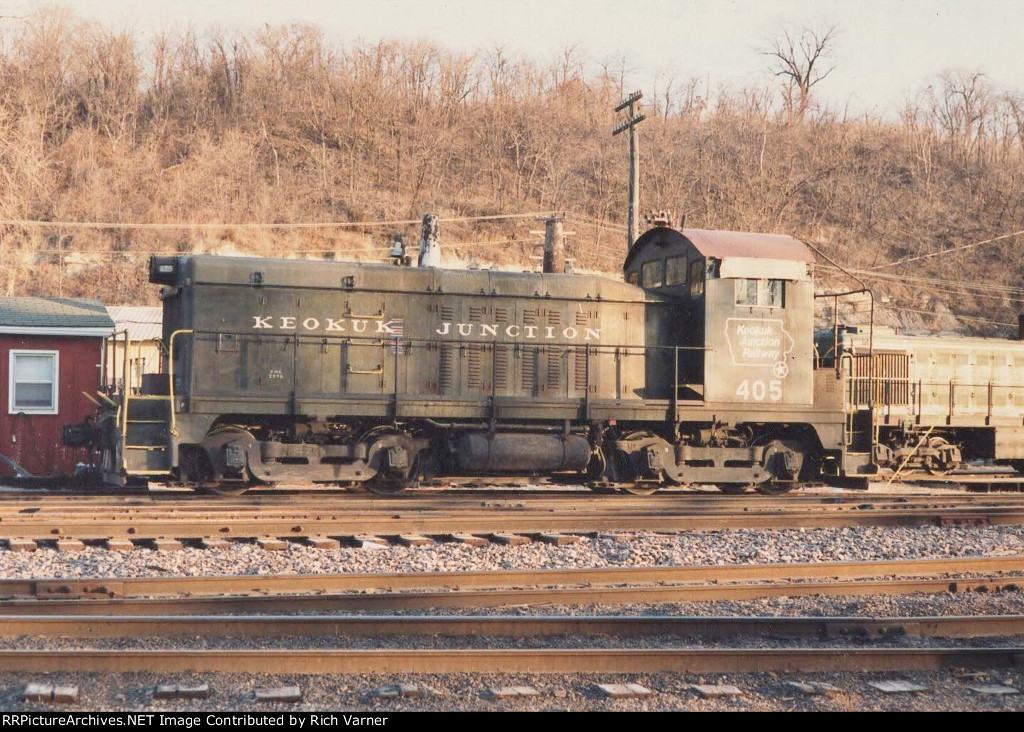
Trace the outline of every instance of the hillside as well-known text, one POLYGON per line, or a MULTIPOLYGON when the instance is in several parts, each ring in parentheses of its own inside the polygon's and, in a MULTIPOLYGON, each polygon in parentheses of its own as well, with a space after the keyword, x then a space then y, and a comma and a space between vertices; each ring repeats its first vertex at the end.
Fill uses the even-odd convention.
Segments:
MULTIPOLYGON (((572 50, 547 67, 491 50, 468 56, 424 44, 390 42, 335 48, 311 27, 267 28, 255 37, 164 36, 145 49, 131 36, 86 24, 62 11, 52 11, 34 17, 3 39, 0 72, 0 295, 49 294, 100 296, 108 302, 151 304, 143 273, 148 254, 195 251, 373 259, 385 257, 393 234, 417 241, 421 214, 438 213, 445 249, 467 262, 532 267, 540 225, 531 217, 489 218, 500 215, 566 212, 572 254, 580 268, 616 272, 625 251, 627 144, 609 133, 621 118, 612 111, 625 92, 612 70, 590 77, 572 50)), ((1018 231, 1024 230, 1024 94, 993 89, 981 75, 959 73, 926 81, 897 122, 812 107, 799 117, 785 111, 776 89, 715 90, 713 104, 697 80, 682 81, 648 92, 641 131, 641 209, 670 209, 692 227, 789 233, 821 251, 819 274, 832 287, 855 290, 860 284, 827 264, 832 259, 875 290, 878 318, 918 330, 959 328, 986 334, 1008 334, 1024 299, 1018 231)))

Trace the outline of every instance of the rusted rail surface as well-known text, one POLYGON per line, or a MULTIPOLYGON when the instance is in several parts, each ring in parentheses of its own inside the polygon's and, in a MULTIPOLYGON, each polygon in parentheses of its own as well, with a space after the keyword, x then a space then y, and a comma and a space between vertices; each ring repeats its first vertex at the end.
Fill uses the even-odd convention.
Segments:
POLYGON ((739 648, 731 649, 595 649, 350 650, 322 649, 286 650, 196 650, 0 650, 0 667, 13 672, 92 672, 101 673, 154 672, 164 673, 191 672, 308 674, 396 673, 627 673, 679 672, 684 673, 739 673, 777 671, 894 671, 956 669, 995 669, 1016 667, 1024 654, 1024 647, 986 648, 960 648, 868 649, 844 646, 840 648, 790 649, 739 648))
POLYGON ((1024 615, 866 618, 854 617, 812 617, 516 616, 325 616, 281 615, 181 616, 166 615, 81 617, 77 616, 24 617, 0 615, 0 636, 95 638, 173 638, 177 637, 256 638, 286 637, 342 639, 412 637, 512 638, 516 639, 587 636, 609 636, 617 638, 671 637, 729 639, 750 636, 823 640, 851 639, 948 638, 955 639, 1024 636, 1024 615))
POLYGON ((595 605, 608 606, 645 603, 705 602, 776 597, 897 595, 922 593, 1019 591, 1024 585, 1024 575, 995 579, 922 579, 828 582, 758 582, 733 584, 673 585, 653 585, 622 587, 605 586, 546 588, 505 588, 482 590, 455 590, 313 595, 260 595, 220 597, 135 598, 47 600, 14 600, 0 603, 0 612, 13 615, 48 615, 70 613, 84 615, 187 614, 258 612, 266 613, 329 612, 388 612, 445 608, 513 607, 556 605, 595 605))
POLYGON ((422 534, 441 537, 454 533, 583 533, 599 531, 662 531, 880 526, 971 525, 1024 525, 1024 503, 993 505, 903 506, 891 503, 880 510, 869 504, 859 509, 843 506, 785 509, 763 501, 754 508, 748 505, 696 507, 682 505, 673 509, 662 503, 646 507, 588 504, 560 508, 548 506, 489 505, 473 507, 451 507, 432 511, 412 506, 354 510, 351 506, 309 511, 253 507, 242 510, 195 509, 169 505, 155 509, 89 507, 55 511, 29 506, 0 515, 0 539, 56 540, 66 538, 93 541, 111 539, 150 540, 165 537, 181 539, 228 538, 267 536, 295 538, 318 535, 332 536, 422 534))
POLYGON ((552 509, 605 510, 609 507, 656 512, 700 511, 738 508, 772 510, 821 507, 825 508, 860 507, 866 504, 876 507, 1011 505, 1024 505, 1024 496, 1008 493, 858 492, 839 492, 792 493, 779 496, 766 496, 756 493, 738 495, 709 492, 665 492, 641 497, 630 495, 596 495, 588 491, 576 492, 460 490, 447 492, 404 493, 396 496, 379 496, 370 494, 302 492, 274 494, 254 493, 233 497, 214 497, 177 492, 96 496, 45 493, 33 494, 0 492, 0 517, 29 512, 72 512, 87 508, 131 511, 143 516, 150 511, 174 510, 181 513, 226 513, 276 510, 285 513, 316 511, 339 511, 452 510, 507 509, 548 511, 552 509))
MULTIPOLYGON (((182 595, 193 597, 244 593, 279 594, 382 591, 417 591, 512 587, 548 587, 574 585, 669 584, 687 583, 800 580, 831 578, 838 580, 877 577, 928 577, 949 583, 957 583, 951 576, 964 574, 989 575, 1024 572, 1024 556, 987 557, 811 563, 767 563, 655 567, 651 566, 451 572, 308 574, 254 576, 247 575, 191 577, 56 579, 0 579, 0 599, 25 598, 128 597, 182 595)), ((992 582, 1012 582, 1005 577, 991 578, 992 582)))
MULTIPOLYGON (((725 592, 729 583, 759 581, 768 583, 795 582, 826 579, 843 580, 884 577, 917 577, 947 591, 966 591, 975 586, 1016 589, 1017 575, 1024 573, 1024 556, 974 557, 970 558, 806 563, 721 565, 698 565, 674 567, 624 567, 417 573, 370 573, 251 576, 58 579, 0 579, 0 600, 46 599, 51 600, 177 596, 195 598, 229 595, 290 595, 315 593, 464 591, 471 589, 581 587, 593 586, 598 592, 611 593, 616 585, 659 585, 671 590, 686 590, 666 586, 712 582, 725 592), (971 574, 971 579, 953 576, 971 574)), ((695 591, 717 589, 696 587, 695 591)))

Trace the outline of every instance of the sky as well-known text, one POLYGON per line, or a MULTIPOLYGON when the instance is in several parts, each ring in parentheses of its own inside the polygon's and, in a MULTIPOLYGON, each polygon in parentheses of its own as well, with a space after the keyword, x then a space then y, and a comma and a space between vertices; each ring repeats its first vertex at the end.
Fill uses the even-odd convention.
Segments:
POLYGON ((1020 38, 1024 23, 1024 2, 1017 0, 0 0, 4 24, 17 23, 23 14, 50 4, 69 6, 79 17, 95 20, 115 30, 129 29, 144 43, 158 31, 192 27, 198 31, 251 32, 267 24, 309 23, 321 27, 328 38, 340 44, 381 39, 426 40, 459 51, 487 51, 501 46, 507 52, 543 63, 552 61, 569 48, 575 48, 594 72, 603 64, 627 68, 627 86, 651 94, 668 79, 700 79, 705 89, 759 87, 772 81, 765 51, 782 30, 837 28, 836 42, 828 63, 836 68, 816 88, 820 100, 837 110, 891 116, 944 71, 983 72, 997 91, 1024 91, 1024 74, 1020 38))

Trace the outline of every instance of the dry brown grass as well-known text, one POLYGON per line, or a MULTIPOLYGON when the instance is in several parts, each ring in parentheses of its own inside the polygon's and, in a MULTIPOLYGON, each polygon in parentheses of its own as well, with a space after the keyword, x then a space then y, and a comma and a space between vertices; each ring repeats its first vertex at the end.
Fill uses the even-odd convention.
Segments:
MULTIPOLYGON (((615 272, 622 258, 626 178, 626 144, 610 135, 622 90, 610 74, 588 77, 573 52, 546 67, 495 52, 464 55, 423 44, 385 42, 337 49, 311 27, 271 28, 252 38, 166 36, 144 50, 128 35, 96 28, 60 11, 31 18, 20 32, 3 39, 0 73, 0 220, 223 224, 218 228, 134 229, 0 224, 0 294, 94 295, 116 303, 151 297, 140 281, 148 253, 206 251, 349 257, 382 257, 392 234, 418 239, 417 223, 355 229, 259 229, 245 224, 416 220, 429 211, 447 219, 535 211, 568 211, 575 236, 568 245, 580 268, 615 272)), ((982 76, 946 74, 911 101, 899 122, 844 118, 812 105, 796 120, 772 89, 733 90, 708 107, 695 80, 656 94, 641 130, 642 207, 686 211, 688 226, 790 233, 814 243, 837 261, 860 270, 915 256, 914 263, 882 269, 902 279, 870 282, 902 308, 928 311, 951 302, 958 313, 1012 323, 1023 299, 1017 290, 981 292, 979 284, 1021 288, 1021 248, 1015 239, 938 256, 927 256, 1024 228, 1024 157, 1021 146, 1023 97, 990 88, 982 76)), ((531 265, 538 224, 530 219, 442 224, 443 243, 466 262, 531 265)))

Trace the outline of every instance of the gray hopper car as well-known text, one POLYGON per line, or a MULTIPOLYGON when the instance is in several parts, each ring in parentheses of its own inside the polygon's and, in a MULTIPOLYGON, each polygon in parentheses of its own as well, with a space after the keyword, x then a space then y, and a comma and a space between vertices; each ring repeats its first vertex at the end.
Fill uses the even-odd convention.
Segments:
POLYGON ((429 477, 516 475, 542 476, 646 494, 668 484, 715 484, 725 491, 783 492, 806 480, 856 480, 898 462, 942 471, 970 456, 1020 464, 1022 387, 1015 387, 1012 364, 971 375, 991 382, 989 397, 950 386, 956 410, 932 409, 932 381, 946 377, 962 385, 962 371, 901 370, 897 381, 879 365, 898 347, 878 337, 872 354, 851 330, 814 336, 813 258, 807 247, 792 237, 658 227, 641 235, 624 261, 625 282, 597 276, 450 270, 342 263, 187 255, 151 258, 150 281, 163 287, 165 373, 107 396, 95 420, 65 429, 67 444, 91 446, 108 482, 171 481, 219 493, 238 493, 255 484, 303 481, 365 486, 387 494, 429 477))

